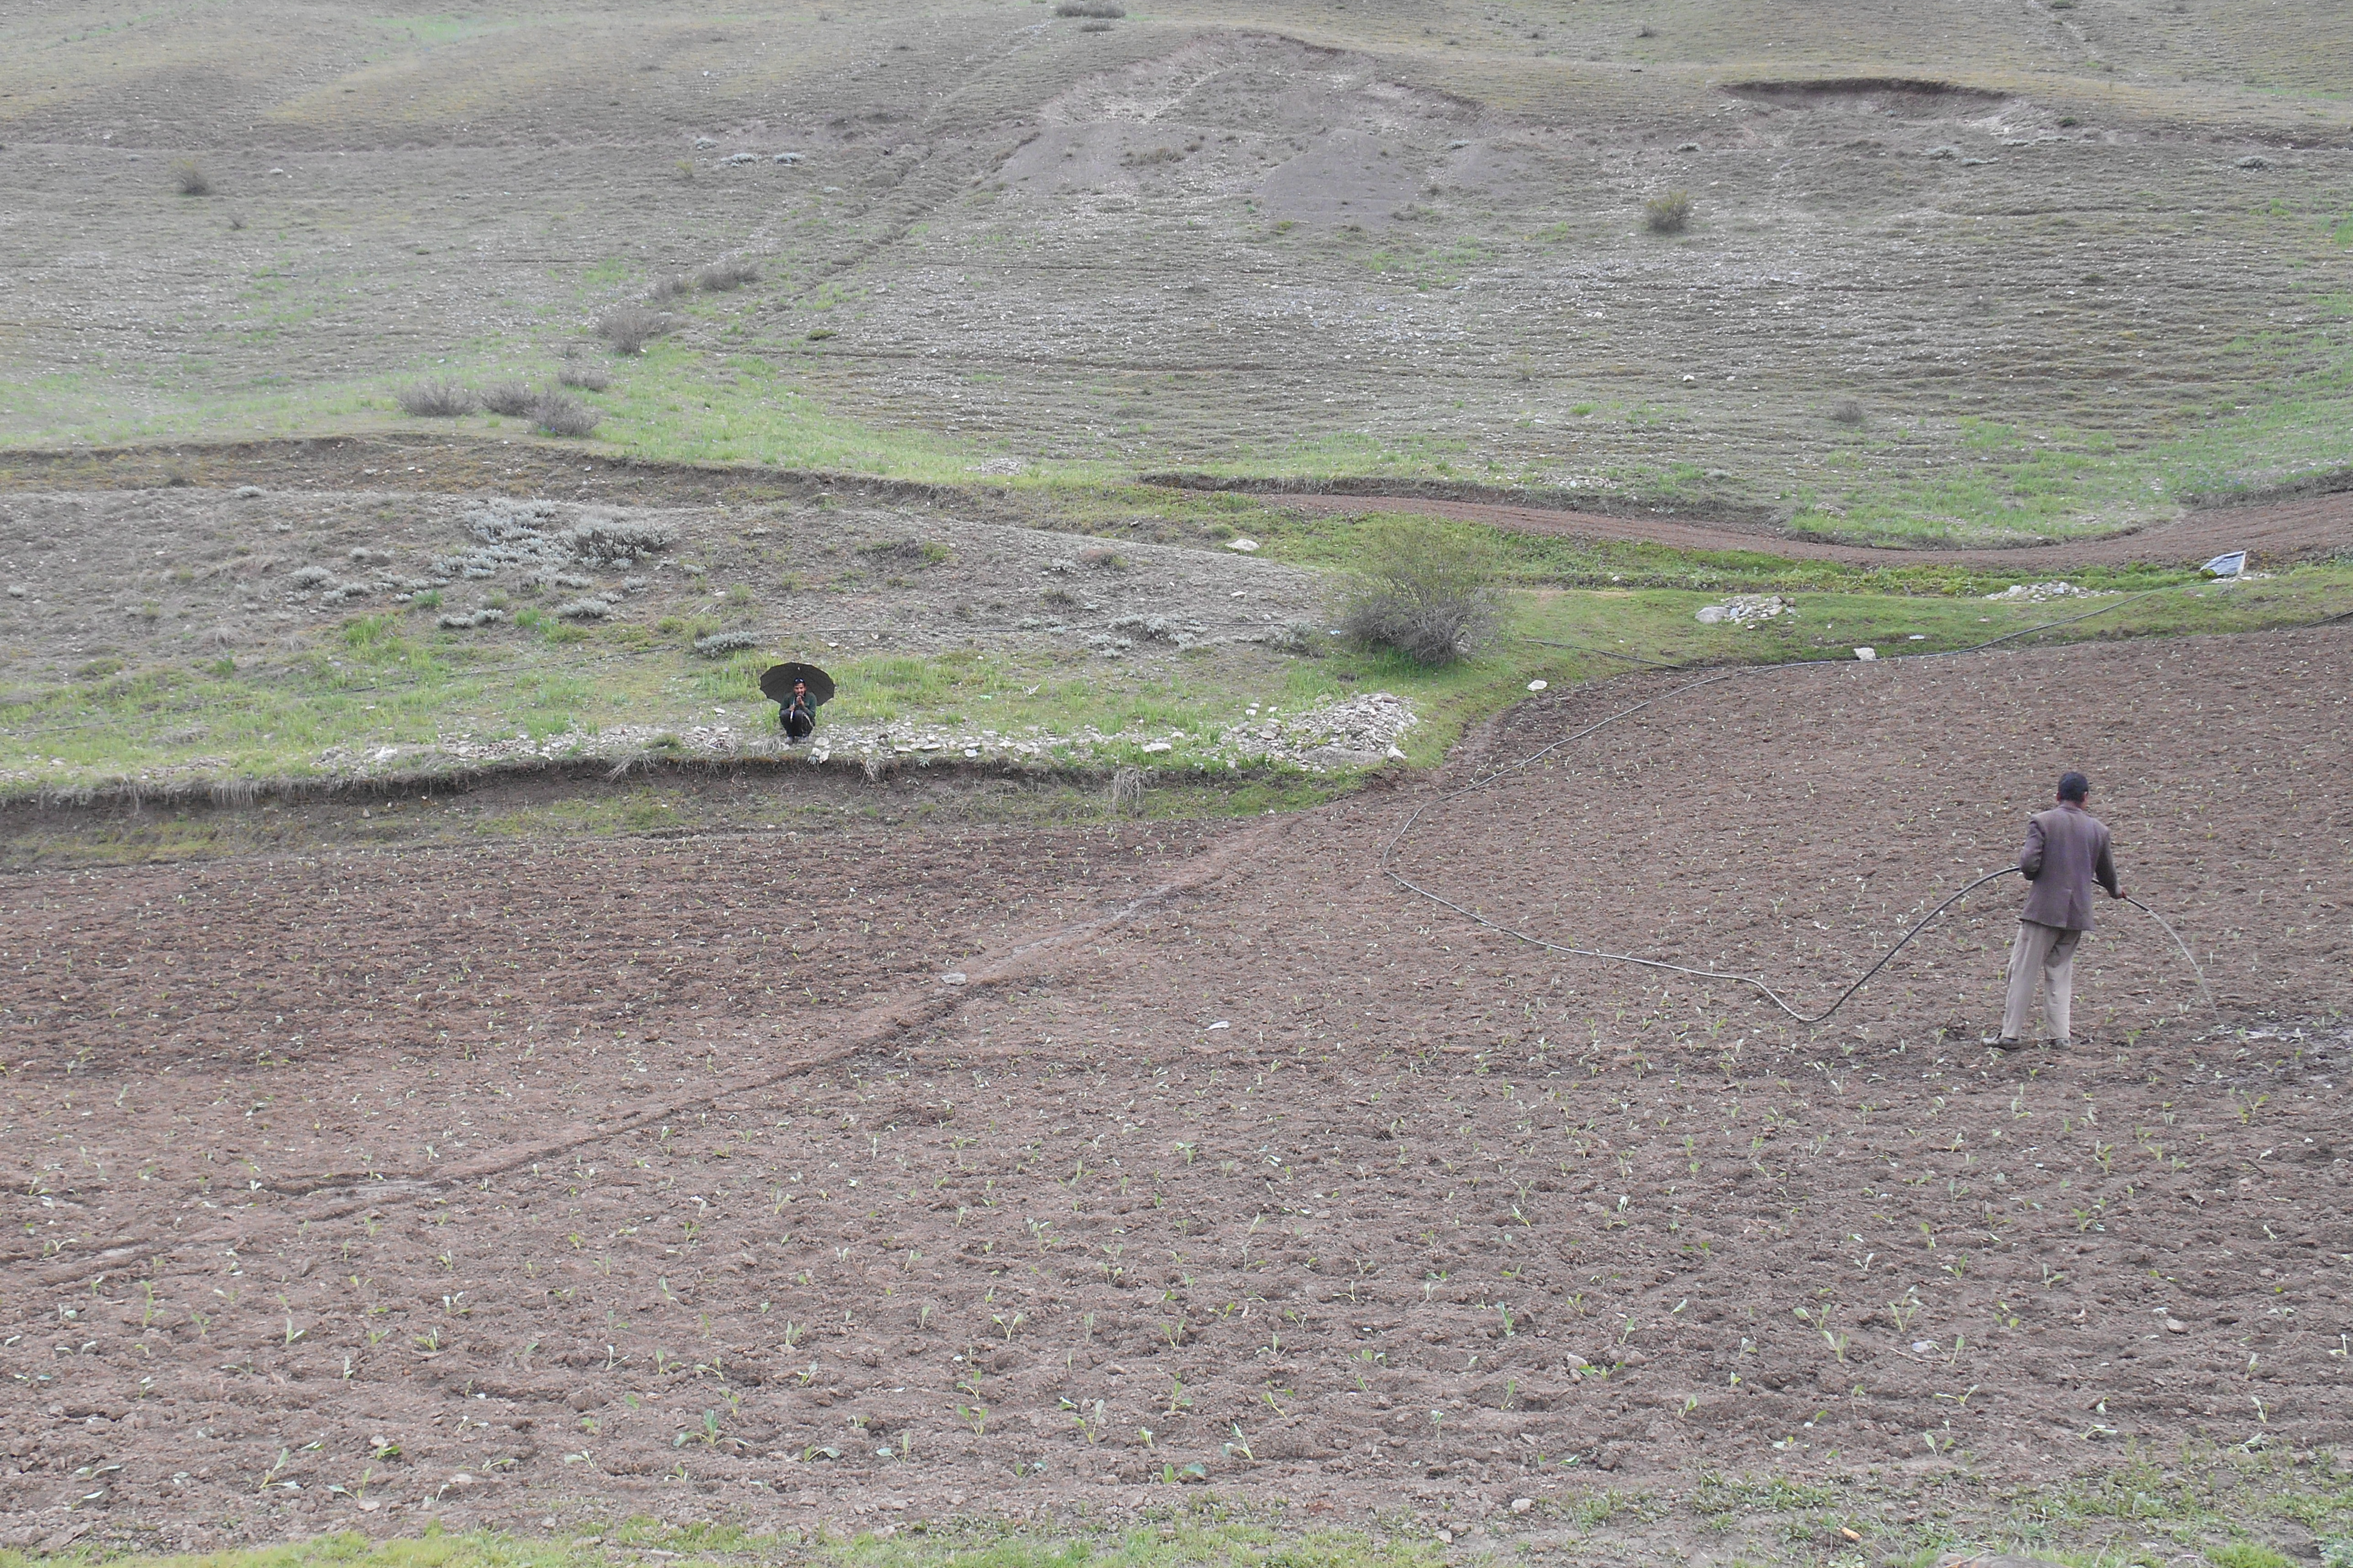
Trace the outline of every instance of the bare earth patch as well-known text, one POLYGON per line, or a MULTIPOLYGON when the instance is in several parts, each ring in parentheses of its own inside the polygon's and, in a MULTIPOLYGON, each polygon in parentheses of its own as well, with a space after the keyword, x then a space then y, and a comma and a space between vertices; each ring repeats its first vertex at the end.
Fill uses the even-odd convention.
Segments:
MULTIPOLYGON (((1681 1495, 1710 1475, 1830 1481, 1891 1548, 1984 1515, 2000 1487, 2109 1468, 2126 1447, 2300 1453, 2353 1442, 2347 1422, 2347 937, 2346 633, 2336 630, 1768 673, 1666 701, 1487 790, 1445 800, 1446 781, 1242 827, 1153 824, 1058 832, 900 827, 235 860, 139 872, 20 874, 1 903, 13 1288, 0 1307, 0 1415, 18 1455, 0 1500, 26 1530, 52 1530, 109 1463, 112 1523, 189 1545, 355 1523, 373 1531, 617 1510, 779 1525, 1152 1504, 1196 1475, 1228 1493, 1547 1545, 1582 1541, 1630 1497, 1681 1495), (1761 971, 1809 1000, 1832 994, 1936 889, 2002 860, 2063 761, 2089 767, 2133 890, 2177 921, 2215 988, 2218 1018, 2145 918, 2108 905, 2079 969, 2080 1049, 2002 1059, 1985 1050, 2014 893, 1981 894, 1820 1029, 1790 1026, 1746 995, 1553 956, 1472 928, 1379 878, 1378 851, 1415 805, 1435 802, 1404 851, 1418 879, 1541 933, 1761 971)), ((1521 708, 1486 736, 1486 763, 1521 756, 1661 689, 1645 676, 1521 708)), ((1594 1544, 1618 1553, 1646 1526, 1622 1516, 1594 1544)))

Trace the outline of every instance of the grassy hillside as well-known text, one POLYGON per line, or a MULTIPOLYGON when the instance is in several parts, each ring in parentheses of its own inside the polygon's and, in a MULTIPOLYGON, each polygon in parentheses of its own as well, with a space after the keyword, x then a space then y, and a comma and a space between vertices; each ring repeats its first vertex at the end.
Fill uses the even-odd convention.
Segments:
POLYGON ((619 449, 958 480, 977 473, 1093 480, 1164 468, 1447 479, 1794 519, 1799 528, 1865 539, 2024 540, 2130 526, 2185 502, 2353 465, 2353 41, 2342 6, 2110 0, 1925 7, 1661 4, 1139 5, 1110 24, 997 3, 566 14, 528 6, 402 18, 327 5, 158 15, 92 4, 0 26, 16 90, 0 100, 0 164, 16 196, 0 440, 19 445, 398 425, 394 393, 425 375, 548 380, 567 351, 607 366, 596 440, 619 449), (612 358, 591 331, 600 313, 723 258, 754 265, 756 283, 661 300, 676 328, 643 358, 612 358), (1645 202, 1677 190, 1692 202, 1680 233, 1646 227, 1645 202), (178 195, 185 162, 210 194, 178 195))

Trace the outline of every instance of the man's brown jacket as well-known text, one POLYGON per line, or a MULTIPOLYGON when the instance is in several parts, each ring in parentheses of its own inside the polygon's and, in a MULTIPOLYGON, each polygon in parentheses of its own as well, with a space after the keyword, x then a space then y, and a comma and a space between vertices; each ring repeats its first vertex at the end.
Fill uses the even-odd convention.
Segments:
POLYGON ((2069 801, 2031 816, 2019 865, 2032 885, 2020 919, 2064 930, 2085 931, 2093 928, 2091 887, 2094 879, 2114 896, 2120 889, 2113 864, 2109 829, 2078 805, 2069 801))

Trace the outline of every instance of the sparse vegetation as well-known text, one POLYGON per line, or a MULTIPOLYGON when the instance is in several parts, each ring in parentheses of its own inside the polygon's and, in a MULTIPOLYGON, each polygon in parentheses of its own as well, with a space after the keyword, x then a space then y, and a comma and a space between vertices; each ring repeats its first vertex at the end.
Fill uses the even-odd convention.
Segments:
POLYGON ((1859 426, 1865 423, 1865 411, 1861 402, 1852 396, 1838 400, 1831 408, 1828 416, 1833 422, 1849 426, 1859 426))
POLYGON ((733 259, 713 264, 702 269, 695 277, 695 286, 707 292, 721 292, 729 291, 758 281, 761 274, 757 264, 746 260, 733 259))
POLYGON ((597 410, 581 400, 550 389, 536 395, 529 411, 537 428, 546 435, 565 437, 581 437, 591 434, 601 421, 601 416, 597 410))
POLYGON ((1057 17, 1109 20, 1124 18, 1126 15, 1124 5, 1110 0, 1060 0, 1053 9, 1057 17))
POLYGON ((480 400, 473 392, 458 382, 448 378, 435 378, 411 384, 396 394, 396 400, 405 413, 419 417, 459 417, 472 414, 480 406, 480 400))
POLYGON ((1367 647, 1391 650, 1425 666, 1442 666, 1477 651, 1494 636, 1499 612, 1498 560, 1492 545, 1470 530, 1430 528, 1392 521, 1368 530, 1356 563, 1335 598, 1335 617, 1352 638, 1367 647))
POLYGON ((759 647, 764 640, 758 632, 738 629, 714 632, 697 637, 692 643, 693 651, 699 656, 709 658, 722 658, 733 653, 759 647))
POLYGON ((611 374, 602 366, 587 361, 571 359, 565 362, 559 369, 557 379, 559 385, 592 392, 605 392, 612 385, 611 374))
POLYGON ((597 321, 596 331, 617 353, 626 356, 638 355, 648 344, 671 331, 672 317, 639 305, 624 305, 607 311, 597 321))
POLYGON ((200 197, 214 195, 215 187, 206 171, 193 158, 183 157, 174 161, 169 167, 168 176, 172 189, 183 197, 200 197))
POLYGON ((541 397, 539 390, 522 381, 508 379, 492 383, 480 389, 479 396, 484 409, 492 414, 513 417, 526 417, 533 414, 541 397))
POLYGON ((859 553, 879 563, 892 562, 924 567, 936 566, 949 560, 953 552, 948 546, 936 541, 910 538, 867 544, 859 547, 859 553))
POLYGON ((1645 226, 1651 232, 1661 234, 1679 234, 1684 232, 1690 224, 1694 211, 1694 201, 1687 192, 1678 189, 1662 194, 1646 201, 1643 207, 1645 226))

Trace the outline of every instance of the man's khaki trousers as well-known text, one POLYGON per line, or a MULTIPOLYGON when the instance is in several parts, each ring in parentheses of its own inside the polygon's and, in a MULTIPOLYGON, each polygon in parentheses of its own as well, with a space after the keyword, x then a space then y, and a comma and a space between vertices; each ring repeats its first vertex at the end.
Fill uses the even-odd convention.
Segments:
POLYGON ((2000 1035, 2007 1039, 2023 1037, 2038 972, 2042 979, 2044 994, 2044 1015, 2051 1040, 2061 1043, 2069 1040, 2072 995, 2072 961, 2083 932, 2021 920, 2009 963, 2007 1004, 2000 1035))

